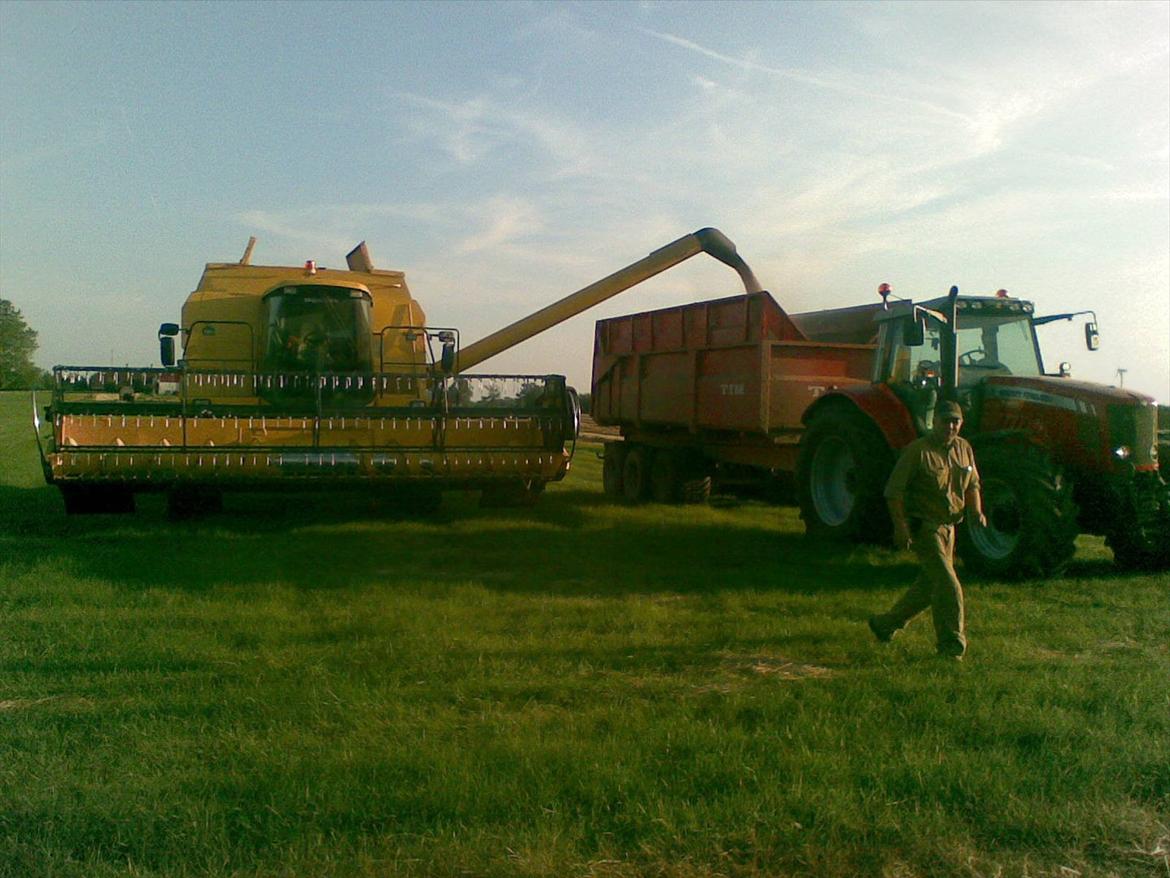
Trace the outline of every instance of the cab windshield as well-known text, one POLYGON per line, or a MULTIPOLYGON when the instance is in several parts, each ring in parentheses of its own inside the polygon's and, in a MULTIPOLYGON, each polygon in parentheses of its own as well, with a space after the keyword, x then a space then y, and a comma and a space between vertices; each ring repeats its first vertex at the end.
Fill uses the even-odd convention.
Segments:
MULTIPOLYGON (((1030 319, 1025 314, 973 314, 965 311, 959 315, 959 328, 956 341, 959 358, 959 386, 975 385, 987 377, 998 375, 1039 376, 1043 372, 1030 319)), ((888 380, 921 384, 937 384, 942 374, 942 329, 932 321, 928 321, 922 345, 908 346, 897 340, 890 346, 889 361, 885 367, 888 380)), ((897 324, 891 321, 887 330, 897 336, 897 324)))
POLYGON ((957 349, 959 356, 959 386, 974 384, 991 375, 1041 376, 1042 369, 1031 321, 1027 316, 1016 313, 1000 315, 962 313, 957 334, 957 349))
POLYGON ((363 290, 319 285, 289 285, 274 290, 265 296, 266 318, 266 338, 263 364, 265 369, 284 372, 357 372, 371 370, 370 295, 363 290))

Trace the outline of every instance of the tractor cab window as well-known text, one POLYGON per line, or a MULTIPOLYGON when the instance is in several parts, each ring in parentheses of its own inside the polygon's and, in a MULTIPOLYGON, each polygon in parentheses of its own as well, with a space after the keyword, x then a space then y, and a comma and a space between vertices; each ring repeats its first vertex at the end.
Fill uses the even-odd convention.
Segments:
POLYGON ((999 375, 1038 376, 1043 373, 1031 321, 1025 316, 1017 313, 1005 314, 988 313, 978 314, 963 313, 960 317, 957 344, 960 386, 971 386, 988 377, 999 375))
POLYGON ((363 290, 321 285, 288 285, 270 292, 265 298, 266 316, 265 369, 280 372, 345 373, 371 371, 370 295, 363 290))

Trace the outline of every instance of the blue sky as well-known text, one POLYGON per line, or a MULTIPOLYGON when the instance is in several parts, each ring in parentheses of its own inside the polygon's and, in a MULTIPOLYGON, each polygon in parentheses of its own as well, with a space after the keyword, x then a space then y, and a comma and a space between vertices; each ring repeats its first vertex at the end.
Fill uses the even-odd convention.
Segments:
MULTIPOLYGON (((39 363, 154 363, 158 323, 174 319, 207 261, 234 261, 254 233, 257 263, 340 265, 350 246, 365 238, 378 266, 403 269, 431 324, 460 327, 465 344, 604 275, 683 234, 713 224, 729 235, 782 306, 793 312, 868 302, 881 281, 903 296, 934 297, 953 284, 972 294, 1006 288, 1048 312, 1096 309, 1104 342, 1096 354, 1085 352, 1079 325, 1054 324, 1041 330, 1049 364, 1070 360, 1076 377, 1134 387, 1170 403, 1170 3, 325 3, 24 3, 0 2, 0 296, 13 301, 40 335, 39 363)), ((735 274, 702 256, 483 365, 485 371, 562 372, 587 389, 595 318, 738 293, 735 274)))

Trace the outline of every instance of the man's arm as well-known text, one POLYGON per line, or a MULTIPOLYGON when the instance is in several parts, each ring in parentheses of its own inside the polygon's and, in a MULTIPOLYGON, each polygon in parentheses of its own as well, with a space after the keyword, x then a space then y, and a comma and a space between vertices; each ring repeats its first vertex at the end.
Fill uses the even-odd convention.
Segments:
POLYGON ((981 494, 978 484, 974 484, 967 489, 964 495, 964 501, 966 509, 966 517, 969 524, 976 523, 981 527, 986 527, 987 523, 982 507, 981 494))
POLYGON ((904 500, 901 495, 886 498, 887 503, 894 526, 894 543, 897 548, 909 548, 912 540, 905 512, 904 500))

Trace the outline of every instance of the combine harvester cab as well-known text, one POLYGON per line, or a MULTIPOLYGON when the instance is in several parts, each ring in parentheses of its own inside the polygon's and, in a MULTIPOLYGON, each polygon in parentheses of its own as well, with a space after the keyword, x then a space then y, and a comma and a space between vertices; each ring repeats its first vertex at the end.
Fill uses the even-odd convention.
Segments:
POLYGON ((220 507, 224 491, 356 487, 380 489, 419 508, 434 507, 446 489, 480 489, 486 505, 523 505, 534 502, 546 484, 567 474, 581 421, 577 394, 561 375, 471 374, 465 370, 701 251, 736 266, 735 247, 716 230, 700 230, 461 350, 457 329, 428 326, 422 307, 411 296, 402 272, 374 269, 364 242, 347 255, 347 269, 252 266, 253 238, 239 263, 208 263, 198 286, 183 306, 181 324, 162 324, 159 332, 161 368, 57 366, 52 403, 45 411, 52 435, 45 438, 38 418, 36 427, 46 481, 60 487, 68 513, 131 512, 137 492, 166 491, 171 514, 181 516, 220 507), (180 339, 183 357, 176 359, 175 338, 180 339))

